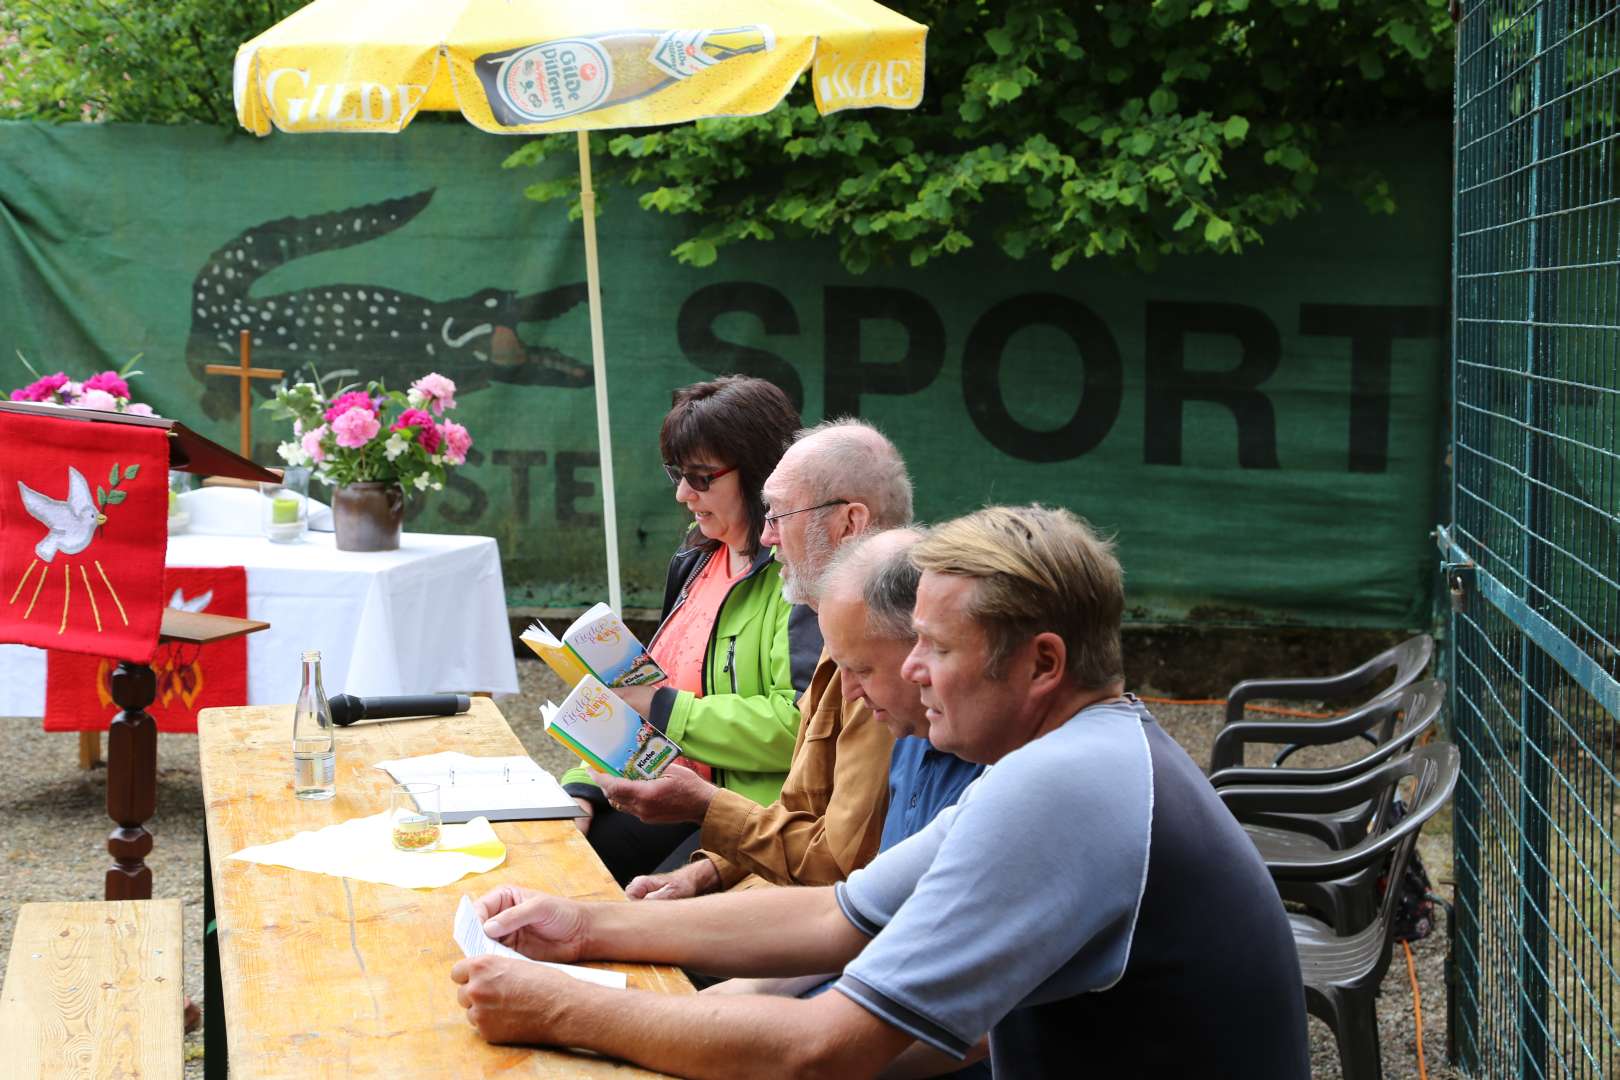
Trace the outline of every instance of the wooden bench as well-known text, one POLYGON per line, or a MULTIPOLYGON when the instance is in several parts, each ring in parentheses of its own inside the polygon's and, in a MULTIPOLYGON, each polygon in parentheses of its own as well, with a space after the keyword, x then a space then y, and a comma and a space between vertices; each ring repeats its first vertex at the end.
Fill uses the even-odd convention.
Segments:
POLYGON ((142 1080, 179 1080, 183 1072, 183 986, 181 905, 178 899, 138 901, 33 903, 20 906, 0 1000, 0 1048, 6 1059, 0 1071, 19 1080, 71 1078, 138 1077, 142 1080))

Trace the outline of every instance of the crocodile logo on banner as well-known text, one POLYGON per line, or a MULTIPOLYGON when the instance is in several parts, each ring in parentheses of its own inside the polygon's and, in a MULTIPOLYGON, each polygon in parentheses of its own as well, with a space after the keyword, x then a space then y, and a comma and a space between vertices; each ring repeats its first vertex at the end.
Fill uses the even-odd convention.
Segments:
MULTIPOLYGON (((187 350, 188 370, 203 385, 204 410, 215 419, 236 414, 237 390, 230 381, 204 377, 204 365, 237 355, 240 331, 250 331, 255 363, 292 372, 312 361, 322 370, 356 368, 366 377, 382 377, 401 386, 427 370, 449 375, 464 393, 496 383, 580 387, 592 384, 591 366, 554 348, 519 337, 519 325, 535 326, 558 318, 586 300, 586 285, 581 281, 526 295, 492 287, 451 299, 432 298, 384 285, 339 281, 273 293, 254 291, 260 278, 299 259, 367 243, 401 229, 427 207, 435 191, 430 189, 409 196, 312 216, 281 218, 248 228, 212 254, 196 276, 191 292, 191 327, 187 350)), ((435 264, 426 251, 410 264, 430 269, 435 264)), ((390 263, 377 278, 398 278, 400 266, 390 263)))

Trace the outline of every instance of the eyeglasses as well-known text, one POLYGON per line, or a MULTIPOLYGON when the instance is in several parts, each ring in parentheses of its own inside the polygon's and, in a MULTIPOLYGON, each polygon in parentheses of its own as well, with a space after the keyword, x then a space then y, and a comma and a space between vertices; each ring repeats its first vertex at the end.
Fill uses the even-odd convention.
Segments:
POLYGON ((768 525, 773 524, 786 517, 840 505, 848 505, 850 500, 839 498, 818 505, 797 510, 773 514, 767 514, 763 519, 764 523, 768 525))
POLYGON ((684 471, 674 464, 664 463, 663 467, 672 485, 679 486, 683 478, 694 492, 706 492, 714 480, 736 471, 736 466, 728 467, 707 473, 684 471))

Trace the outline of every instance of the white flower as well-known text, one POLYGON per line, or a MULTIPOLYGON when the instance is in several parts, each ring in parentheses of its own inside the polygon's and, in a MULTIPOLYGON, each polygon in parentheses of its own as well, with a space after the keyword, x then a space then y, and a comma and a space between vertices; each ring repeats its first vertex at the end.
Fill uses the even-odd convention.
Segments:
POLYGON ((430 478, 427 473, 420 473, 413 479, 412 483, 419 491, 423 491, 427 490, 431 483, 430 478))
POLYGON ((297 441, 281 442, 277 448, 278 455, 289 465, 296 467, 310 464, 310 456, 297 441))
POLYGON ((414 408, 423 408, 428 402, 430 398, 420 390, 413 387, 407 393, 407 399, 410 406, 414 408))
POLYGON ((444 486, 442 482, 434 482, 432 485, 432 490, 437 491, 442 491, 444 486))
POLYGON ((390 435, 385 445, 385 455, 388 461, 392 462, 408 450, 412 441, 405 437, 399 431, 390 435))
POLYGON ((433 454, 430 459, 432 465, 437 466, 442 465, 444 460, 442 454, 433 454))

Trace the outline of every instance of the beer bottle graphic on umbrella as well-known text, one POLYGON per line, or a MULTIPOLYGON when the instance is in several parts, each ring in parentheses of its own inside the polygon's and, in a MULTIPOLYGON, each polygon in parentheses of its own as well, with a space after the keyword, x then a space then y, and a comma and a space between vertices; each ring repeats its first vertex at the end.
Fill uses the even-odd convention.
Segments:
POLYGON ((474 64, 496 122, 508 126, 551 122, 648 96, 736 56, 771 51, 776 41, 769 27, 757 24, 727 29, 613 32, 530 44, 479 56, 474 64))

